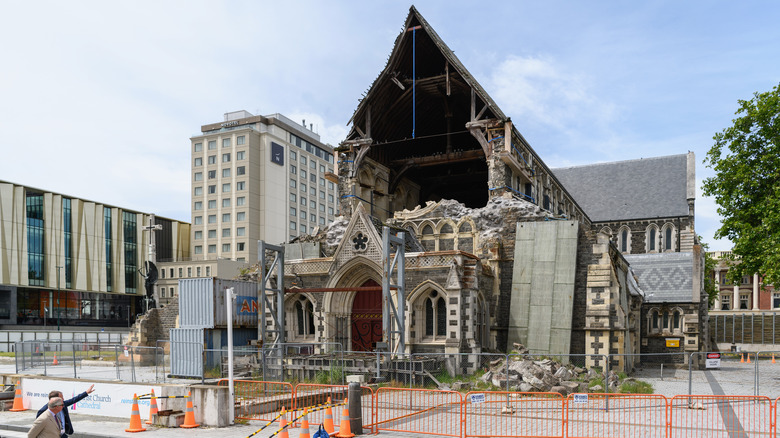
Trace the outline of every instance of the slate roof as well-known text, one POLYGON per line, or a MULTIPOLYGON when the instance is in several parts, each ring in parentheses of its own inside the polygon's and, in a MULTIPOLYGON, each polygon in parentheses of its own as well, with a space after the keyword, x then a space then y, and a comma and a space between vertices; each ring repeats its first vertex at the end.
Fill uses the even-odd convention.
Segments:
POLYGON ((687 154, 676 155, 553 169, 553 173, 593 222, 606 222, 669 217, 687 216, 689 212, 687 200, 687 154))
POLYGON ((623 255, 638 278, 638 284, 645 293, 645 302, 650 303, 670 302, 681 303, 692 303, 693 289, 693 252, 675 252, 671 253, 623 255))

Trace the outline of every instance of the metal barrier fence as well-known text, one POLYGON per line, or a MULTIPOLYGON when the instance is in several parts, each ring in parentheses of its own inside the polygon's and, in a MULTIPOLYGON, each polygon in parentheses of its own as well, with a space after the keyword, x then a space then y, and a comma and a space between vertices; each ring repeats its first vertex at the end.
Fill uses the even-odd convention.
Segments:
POLYGON ((376 390, 373 400, 374 406, 375 430, 381 430, 414 433, 432 434, 442 436, 460 437, 462 432, 462 412, 463 396, 459 392, 449 391, 397 388, 383 387, 376 390))
POLYGON ((571 438, 578 437, 666 437, 666 427, 667 401, 666 397, 658 395, 598 394, 570 394, 565 402, 566 416, 566 436, 571 438))
POLYGON ((541 437, 563 437, 564 418, 564 399, 561 394, 553 393, 545 393, 523 394, 512 392, 470 392, 465 395, 463 406, 464 437, 506 436, 541 437))

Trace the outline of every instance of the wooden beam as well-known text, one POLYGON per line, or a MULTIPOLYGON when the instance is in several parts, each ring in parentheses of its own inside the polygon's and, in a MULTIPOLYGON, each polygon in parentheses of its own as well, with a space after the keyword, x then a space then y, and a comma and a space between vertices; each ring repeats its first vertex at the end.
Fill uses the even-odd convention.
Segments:
POLYGON ((391 165, 396 166, 410 164, 417 167, 425 167, 437 165, 457 162, 478 160, 485 158, 481 150, 468 150, 466 151, 462 151, 428 156, 409 158, 391 161, 391 165))

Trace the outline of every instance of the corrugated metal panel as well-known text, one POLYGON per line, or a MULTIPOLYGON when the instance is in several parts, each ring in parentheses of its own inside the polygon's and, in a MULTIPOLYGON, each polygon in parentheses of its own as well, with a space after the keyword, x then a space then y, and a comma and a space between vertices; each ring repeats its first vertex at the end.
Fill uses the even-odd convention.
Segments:
POLYGON ((170 330, 171 360, 171 374, 175 376, 203 377, 203 353, 204 331, 202 328, 178 328, 170 330))
POLYGON ((256 283, 214 278, 179 279, 179 304, 180 328, 205 328, 209 329, 227 326, 227 315, 225 307, 225 289, 233 287, 237 296, 233 318, 233 328, 243 327, 256 328, 258 320, 258 287, 256 283))
POLYGON ((179 279, 179 323, 181 328, 213 328, 215 323, 214 320, 214 284, 217 279, 211 278, 179 279))

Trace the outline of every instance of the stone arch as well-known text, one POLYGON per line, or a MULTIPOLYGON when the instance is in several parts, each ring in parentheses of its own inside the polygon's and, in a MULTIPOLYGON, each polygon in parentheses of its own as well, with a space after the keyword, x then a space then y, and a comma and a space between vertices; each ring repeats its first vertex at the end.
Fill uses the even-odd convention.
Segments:
POLYGON ((673 223, 667 222, 662 226, 660 233, 660 243, 659 252, 673 252, 677 250, 676 245, 676 240, 677 232, 676 228, 673 223))
POLYGON ((317 312, 316 304, 317 302, 315 298, 312 294, 303 292, 286 294, 284 300, 285 311, 289 318, 286 318, 287 326, 285 330, 287 334, 286 338, 292 342, 309 341, 314 341, 317 337, 316 329, 322 312, 317 312))
POLYGON ((618 245, 618 250, 623 253, 628 254, 632 254, 631 247, 631 231, 628 226, 624 225, 618 230, 617 241, 618 245))
POLYGON ((655 223, 651 223, 646 227, 645 234, 645 253, 653 253, 660 252, 660 232, 658 227, 655 223))
POLYGON ((449 303, 446 288, 431 280, 425 280, 416 287, 408 297, 410 316, 407 320, 407 331, 410 335, 410 341, 414 343, 424 343, 433 342, 440 343, 446 340, 449 303), (443 332, 437 330, 440 322, 439 316, 444 318, 443 332), (426 312, 434 312, 432 316, 426 312))

